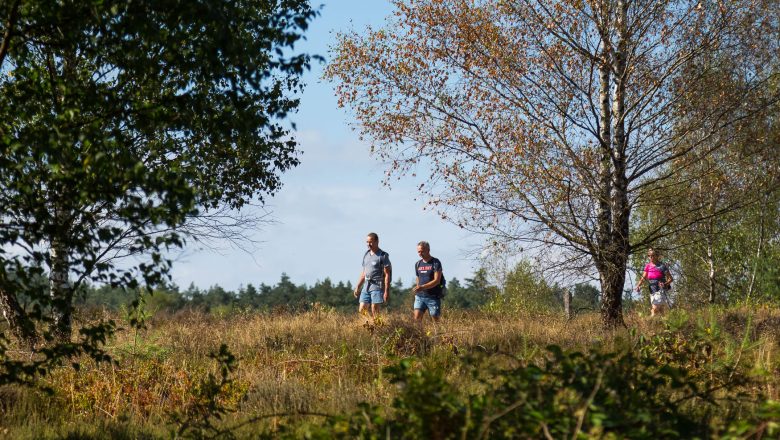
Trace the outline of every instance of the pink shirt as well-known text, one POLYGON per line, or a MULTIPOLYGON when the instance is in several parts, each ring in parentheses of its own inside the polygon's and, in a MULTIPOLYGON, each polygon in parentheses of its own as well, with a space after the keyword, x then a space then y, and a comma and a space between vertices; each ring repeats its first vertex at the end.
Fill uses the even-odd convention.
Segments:
POLYGON ((647 263, 644 269, 644 271, 648 280, 664 280, 664 273, 662 269, 661 270, 662 265, 657 266, 652 263, 647 263))

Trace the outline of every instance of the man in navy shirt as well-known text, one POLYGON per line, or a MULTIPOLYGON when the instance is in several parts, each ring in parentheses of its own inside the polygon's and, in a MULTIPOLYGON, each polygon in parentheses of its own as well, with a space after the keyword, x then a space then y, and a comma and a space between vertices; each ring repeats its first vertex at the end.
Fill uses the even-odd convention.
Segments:
POLYGON ((414 309, 414 319, 421 322, 426 310, 435 321, 439 320, 441 315, 442 275, 442 266, 439 260, 431 256, 429 243, 425 241, 420 241, 417 246, 417 252, 421 259, 415 264, 416 284, 412 290, 415 294, 414 309))
POLYGON ((362 263, 363 269, 359 279, 356 284, 353 294, 355 298, 360 298, 359 303, 359 313, 370 313, 373 319, 378 315, 381 305, 389 300, 389 292, 391 280, 391 265, 388 253, 381 250, 378 245, 379 242, 378 235, 372 232, 367 235, 366 242, 368 249, 364 254, 362 263), (366 290, 361 295, 361 291, 364 283, 366 284, 366 290))

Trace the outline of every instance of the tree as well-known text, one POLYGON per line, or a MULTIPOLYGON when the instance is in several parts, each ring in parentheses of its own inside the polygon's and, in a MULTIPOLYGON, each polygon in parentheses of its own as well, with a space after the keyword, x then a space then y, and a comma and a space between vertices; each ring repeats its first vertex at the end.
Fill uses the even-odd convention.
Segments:
POLYGON ((45 335, 70 340, 73 293, 86 281, 133 289, 142 283, 151 286, 165 279, 170 264, 162 253, 183 243, 182 231, 193 216, 227 207, 239 209, 247 203, 274 193, 281 185, 279 174, 298 164, 295 141, 283 124, 287 114, 297 108, 300 77, 310 58, 291 50, 315 14, 306 0, 266 0, 229 2, 221 0, 169 1, 62 1, 1 2, 0 83, 0 213, 0 310, 19 338, 34 341, 41 335, 35 324, 52 318, 45 335), (118 267, 114 256, 148 254, 149 261, 118 267), (32 309, 21 308, 18 299, 21 292, 35 300, 32 309), (49 286, 31 283, 34 277, 49 276, 49 286))
MULTIPOLYGON (((778 213, 780 170, 777 160, 777 141, 780 134, 780 111, 774 106, 736 123, 726 142, 713 135, 706 143, 712 145, 724 144, 722 148, 716 148, 701 155, 686 168, 676 169, 672 166, 673 193, 666 192, 667 198, 654 205, 645 204, 638 212, 633 227, 647 230, 658 229, 660 225, 674 223, 691 226, 674 228, 676 232, 664 238, 657 245, 670 250, 669 257, 679 263, 681 273, 677 285, 678 298, 695 303, 725 301, 748 298, 754 294, 760 261, 769 254, 778 234, 778 213), (691 213, 706 213, 704 221, 690 222, 691 213)), ((732 67, 737 53, 717 63, 720 69, 709 69, 698 87, 705 92, 691 97, 686 107, 688 113, 710 112, 719 105, 720 97, 740 89, 745 75, 752 74, 732 67), (723 66, 732 66, 724 71, 723 66)), ((776 79, 763 90, 769 100, 776 93, 780 59, 766 56, 768 68, 774 70, 776 79)), ((777 15, 774 24, 780 26, 777 15)), ((699 65, 690 69, 702 70, 699 65)))
MULTIPOLYGON (((629 254, 687 225, 672 222, 640 236, 630 236, 631 212, 638 206, 657 203, 671 182, 670 169, 688 168, 694 159, 723 145, 704 142, 717 134, 727 140, 730 126, 776 101, 759 92, 773 74, 764 67, 769 51, 756 51, 756 47, 777 47, 777 34, 769 13, 776 2, 739 1, 722 3, 676 0, 654 1, 620 0, 571 1, 513 0, 396 0, 396 14, 385 29, 341 35, 326 77, 336 80, 339 103, 352 107, 363 135, 372 142, 372 150, 389 164, 388 176, 414 175, 422 165, 431 170, 420 186, 444 217, 469 230, 486 232, 536 254, 563 269, 598 273, 602 293, 601 312, 605 326, 622 325, 622 297, 629 254), (712 64, 699 63, 703 71, 689 69, 697 61, 724 52, 740 54, 734 65, 751 73, 739 87, 722 96, 718 106, 710 111, 685 113, 687 99, 702 92, 698 82, 712 64)), ((699 211, 687 217, 695 224, 708 214, 699 211)))
POLYGON ((489 306, 498 310, 528 313, 547 313, 562 307, 562 291, 556 286, 552 286, 536 271, 531 261, 521 260, 507 274, 500 295, 494 295, 489 306))

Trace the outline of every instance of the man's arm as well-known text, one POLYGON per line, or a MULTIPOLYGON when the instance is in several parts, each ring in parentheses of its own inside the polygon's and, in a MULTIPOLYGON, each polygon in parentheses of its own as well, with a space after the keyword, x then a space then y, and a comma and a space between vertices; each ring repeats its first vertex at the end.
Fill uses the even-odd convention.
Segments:
POLYGON ((422 285, 419 285, 419 276, 416 280, 416 284, 412 292, 417 293, 418 291, 431 289, 439 285, 441 281, 442 271, 438 271, 434 272, 434 276, 432 280, 422 285))
POLYGON ((353 296, 356 298, 358 297, 362 288, 363 284, 365 280, 365 271, 364 269, 361 273, 360 277, 356 284, 356 286, 353 292, 353 296))
POLYGON ((384 295, 383 299, 385 303, 387 303, 389 298, 389 292, 391 281, 391 266, 385 266, 384 269, 384 295))

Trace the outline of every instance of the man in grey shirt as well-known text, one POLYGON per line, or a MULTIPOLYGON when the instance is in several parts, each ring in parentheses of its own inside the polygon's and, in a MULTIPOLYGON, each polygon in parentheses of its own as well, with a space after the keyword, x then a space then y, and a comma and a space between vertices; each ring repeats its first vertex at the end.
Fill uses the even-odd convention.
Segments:
POLYGON ((383 251, 379 248, 379 239, 376 233, 371 232, 367 236, 366 241, 368 249, 364 255, 362 263, 363 269, 359 279, 356 284, 353 294, 355 298, 359 298, 359 313, 370 313, 373 319, 378 315, 381 305, 389 300, 389 292, 391 280, 391 265, 388 253, 383 251), (360 294, 364 283, 366 284, 366 291, 360 294))

